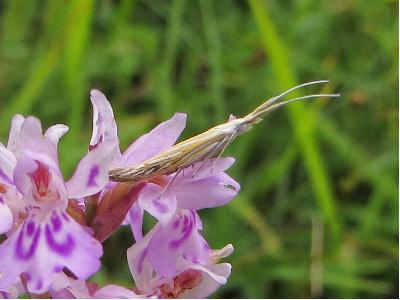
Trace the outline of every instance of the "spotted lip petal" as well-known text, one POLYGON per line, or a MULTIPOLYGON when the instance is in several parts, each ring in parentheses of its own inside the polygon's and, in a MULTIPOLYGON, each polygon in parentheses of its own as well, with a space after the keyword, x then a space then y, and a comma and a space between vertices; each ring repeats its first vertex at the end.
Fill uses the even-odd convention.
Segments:
POLYGON ((210 260, 210 248, 202 236, 198 233, 197 217, 195 212, 191 210, 182 210, 177 211, 175 216, 167 226, 158 229, 150 241, 148 247, 148 258, 156 273, 157 273, 163 276, 171 277, 177 274, 176 262, 178 258, 182 257, 185 259, 194 263, 208 263, 210 260))
MULTIPOLYGON (((227 263, 217 264, 212 261, 205 260, 205 262, 194 262, 184 258, 184 255, 176 255, 175 249, 155 248, 153 241, 161 239, 159 232, 163 231, 170 234, 175 235, 170 238, 174 240, 177 234, 171 233, 170 227, 164 228, 158 223, 144 238, 129 248, 127 252, 128 261, 130 270, 136 285, 142 294, 149 296, 157 296, 165 299, 170 289, 171 294, 179 298, 205 298, 214 292, 221 284, 225 284, 231 272, 231 265, 227 263), (173 264, 175 271, 169 274, 156 272, 160 269, 157 264, 163 264, 162 260, 173 264), (196 280, 189 282, 191 278, 184 275, 193 273, 201 271, 201 276, 196 280), (151 252, 158 250, 159 261, 151 259, 151 252), (178 282, 181 276, 184 282, 178 282), (172 255, 167 252, 172 252, 172 255)), ((230 244, 225 247, 216 251, 207 250, 207 255, 210 253, 221 258, 232 253, 233 249, 230 244)), ((188 211, 185 211, 172 222, 173 229, 178 230, 184 229, 184 219, 183 215, 192 214, 188 211), (173 222, 179 220, 179 224, 173 222)), ((190 246, 198 248, 197 241, 204 246, 207 244, 201 236, 196 240, 189 240, 190 246)), ((200 224, 198 217, 193 217, 194 224, 194 228, 199 228, 200 224)))
POLYGON ((10 285, 20 273, 26 274, 27 278, 27 290, 33 293, 42 293, 49 290, 51 286, 53 278, 66 267, 80 279, 85 279, 97 271, 100 266, 99 258, 102 254, 102 248, 100 243, 96 240, 82 227, 66 214, 59 210, 54 210, 46 220, 39 220, 33 216, 27 219, 17 232, 5 241, 0 247, 0 269, 3 275, 0 279, 0 289, 4 288, 10 285))

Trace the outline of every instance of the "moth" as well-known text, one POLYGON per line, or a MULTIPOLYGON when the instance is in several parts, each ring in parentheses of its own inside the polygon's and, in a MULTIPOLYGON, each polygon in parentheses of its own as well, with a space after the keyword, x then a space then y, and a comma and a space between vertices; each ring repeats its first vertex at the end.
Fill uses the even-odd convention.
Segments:
POLYGON ((341 94, 313 94, 288 100, 287 101, 279 102, 282 98, 293 91, 306 86, 327 83, 329 80, 319 80, 298 85, 276 96, 269 99, 245 116, 241 118, 237 118, 230 116, 228 122, 218 125, 200 134, 179 143, 154 157, 149 159, 138 165, 130 167, 117 168, 109 171, 109 176, 112 181, 121 182, 137 182, 163 175, 177 174, 182 170, 190 166, 197 165, 193 173, 194 175, 199 168, 200 169, 207 160, 220 157, 229 144, 240 135, 250 130, 252 126, 258 123, 267 115, 273 111, 291 102, 314 98, 325 97, 339 97, 341 94))

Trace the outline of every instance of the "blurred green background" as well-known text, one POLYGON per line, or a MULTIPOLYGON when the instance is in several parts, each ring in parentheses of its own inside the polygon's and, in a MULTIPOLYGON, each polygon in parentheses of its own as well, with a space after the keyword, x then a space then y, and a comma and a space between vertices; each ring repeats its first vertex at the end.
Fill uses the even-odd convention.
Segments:
MULTIPOLYGON (((104 91, 114 108, 123 150, 139 136, 177 111, 189 113, 188 123, 182 139, 226 121, 230 113, 242 116, 266 99, 301 82, 330 78, 330 84, 300 92, 340 92, 343 96, 337 101, 320 100, 292 105, 271 115, 247 134, 240 137, 226 152, 238 160, 228 172, 242 184, 241 194, 226 207, 200 211, 205 223, 204 235, 214 249, 232 242, 237 250, 228 260, 233 266, 232 278, 213 296, 238 298, 371 297, 398 297, 398 1, 322 1, 310 0, 288 1, 227 0, 171 1, 59 1, 1 1, 0 72, 0 133, 2 142, 6 142, 11 116, 16 113, 31 114, 40 117, 46 127, 55 123, 67 123, 71 129, 60 145, 61 165, 66 176, 70 175, 79 159, 86 151, 91 132, 92 113, 88 94, 91 87, 104 91)), ((133 286, 125 256, 132 239, 129 229, 124 228, 105 243, 104 269, 93 278, 98 283, 112 282, 133 286)))

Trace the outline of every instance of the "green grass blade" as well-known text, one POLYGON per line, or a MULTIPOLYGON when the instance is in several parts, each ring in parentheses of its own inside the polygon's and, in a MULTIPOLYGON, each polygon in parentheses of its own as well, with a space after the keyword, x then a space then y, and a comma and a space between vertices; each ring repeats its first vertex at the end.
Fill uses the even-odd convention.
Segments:
MULTIPOLYGON (((342 225, 336 210, 335 202, 330 181, 317 145, 317 142, 310 127, 310 120, 307 121, 307 112, 304 107, 303 103, 299 103, 288 107, 290 120, 292 124, 304 158, 305 165, 308 171, 313 189, 322 212, 325 219, 333 236, 333 240, 338 241, 342 231, 342 225)), ((276 81, 279 85, 279 89, 284 90, 297 84, 295 77, 294 71, 291 66, 287 47, 280 38, 264 6, 262 1, 254 0, 249 0, 250 7, 255 21, 260 31, 264 48, 271 60, 272 69, 276 77, 276 81)), ((294 92, 293 97, 298 96, 294 92)))
POLYGON ((218 31, 218 24, 214 12, 213 3, 209 0, 199 0, 200 9, 203 21, 203 26, 206 38, 208 50, 208 59, 211 67, 210 82, 209 82, 211 93, 211 97, 210 102, 213 106, 215 111, 215 120, 222 120, 226 118, 226 110, 224 106, 223 79, 223 73, 221 61, 221 44, 218 31))

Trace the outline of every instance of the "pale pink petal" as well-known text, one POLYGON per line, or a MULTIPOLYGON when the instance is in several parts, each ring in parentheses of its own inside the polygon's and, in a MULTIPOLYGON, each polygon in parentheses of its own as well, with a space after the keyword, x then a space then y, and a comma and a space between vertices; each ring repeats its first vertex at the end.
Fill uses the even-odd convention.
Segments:
POLYGON ((127 257, 130 271, 137 287, 142 293, 153 293, 153 286, 152 288, 151 283, 153 276, 153 269, 151 265, 147 256, 148 251, 147 247, 150 240, 153 236, 156 231, 159 227, 157 224, 144 238, 137 242, 127 250, 127 257))
POLYGON ((150 132, 137 139, 123 154, 122 165, 126 166, 131 165, 135 165, 144 161, 170 148, 176 141, 185 127, 186 123, 186 114, 181 113, 177 113, 170 119, 160 124, 150 132))
POLYGON ((233 245, 231 244, 229 244, 224 247, 220 249, 212 250, 212 254, 211 254, 213 261, 218 261, 223 258, 230 256, 233 253, 234 249, 233 245))
POLYGON ((86 280, 77 280, 67 276, 64 272, 59 272, 53 276, 53 280, 51 288, 50 293, 53 299, 70 299, 75 298, 80 299, 85 298, 93 298, 86 284, 86 280))
POLYGON ((141 208, 147 211, 154 217, 159 220, 162 225, 166 226, 173 216, 176 210, 177 202, 175 196, 168 189, 164 191, 164 189, 158 185, 149 182, 139 195, 138 203, 141 208))
POLYGON ((97 147, 88 152, 80 162, 74 174, 66 184, 68 192, 68 196, 71 198, 78 198, 95 194, 103 189, 109 181, 109 176, 108 174, 110 165, 116 152, 116 144, 109 142, 103 142, 97 147))
POLYGON ((9 185, 14 185, 13 180, 13 171, 16 163, 16 159, 12 152, 10 151, 1 144, 0 145, 0 183, 6 184, 9 185))
POLYGON ((191 267, 198 270, 202 271, 203 276, 201 281, 199 285, 192 289, 186 289, 178 298, 191 299, 203 299, 209 296, 213 293, 219 288, 221 284, 225 284, 231 272, 231 265, 228 263, 220 263, 222 264, 209 265, 204 267, 199 265, 192 265, 191 267))
MULTIPOLYGON (((70 292, 69 289, 68 289, 64 288, 66 289, 56 290, 58 291, 52 290, 49 291, 52 299, 78 299, 78 297, 77 297, 70 292)), ((90 295, 88 294, 81 298, 88 299, 90 295)))
MULTIPOLYGON (((215 175, 221 173, 229 168, 234 164, 235 160, 233 157, 225 157, 227 158, 210 159, 204 162, 200 162, 195 164, 191 167, 189 167, 181 171, 176 178, 175 182, 183 182, 197 180, 215 175)), ((170 175, 174 176, 175 174, 170 175)))
POLYGON ((21 128, 23 123, 25 119, 22 115, 16 114, 12 119, 7 147, 17 158, 19 155, 21 146, 20 142, 20 138, 21 128))
POLYGON ((47 138, 57 146, 60 139, 69 129, 69 127, 65 125, 61 124, 57 124, 48 128, 45 133, 45 137, 47 138))
POLYGON ((173 187, 172 191, 175 195, 178 202, 178 207, 189 209, 199 209, 215 207, 224 205, 231 201, 237 194, 240 189, 239 184, 226 174, 222 172, 220 174, 202 179, 183 182, 173 187))
POLYGON ((135 202, 132 206, 130 210, 126 219, 127 223, 131 225, 132 230, 134 237, 136 241, 139 241, 143 238, 142 227, 144 210, 139 206, 138 202, 135 202))
POLYGON ((25 293, 25 291, 22 284, 19 279, 16 282, 7 288, 3 290, 0 291, 0 299, 16 299, 21 295, 25 293))
POLYGON ((0 289, 7 287, 23 272, 27 277, 27 288, 30 292, 39 294, 49 290, 56 275, 62 271, 64 267, 68 269, 79 279, 86 279, 100 268, 100 261, 99 259, 102 254, 102 248, 100 243, 91 236, 88 232, 65 213, 61 211, 53 210, 45 220, 39 219, 33 214, 27 218, 23 225, 0 246, 0 270, 3 274, 0 278, 0 289))
POLYGON ((42 134, 42 129, 40 121, 34 117, 27 117, 23 123, 21 129, 20 137, 21 141, 21 155, 24 153, 29 153, 30 156, 45 157, 54 161, 56 166, 58 162, 57 150, 56 145, 42 134))
POLYGON ((92 103, 93 109, 93 131, 90 143, 90 148, 92 149, 96 147, 101 143, 105 141, 114 140, 118 144, 117 127, 114 117, 113 111, 111 106, 105 95, 101 91, 93 89, 90 93, 90 98, 92 103))
POLYGON ((94 294, 94 298, 99 299, 138 299, 142 298, 133 292, 133 291, 123 287, 111 284, 97 290, 94 294))
POLYGON ((176 275, 178 271, 176 265, 177 259, 181 257, 194 263, 209 263, 211 252, 209 246, 198 232, 196 226, 196 213, 193 211, 181 209, 175 216, 167 226, 163 228, 159 228, 149 242, 148 249, 148 258, 156 273, 157 273, 163 276, 171 277, 176 275))
POLYGON ((0 234, 3 234, 10 230, 13 224, 13 215, 10 208, 9 207, 4 201, 3 196, 4 195, 0 193, 0 234))

